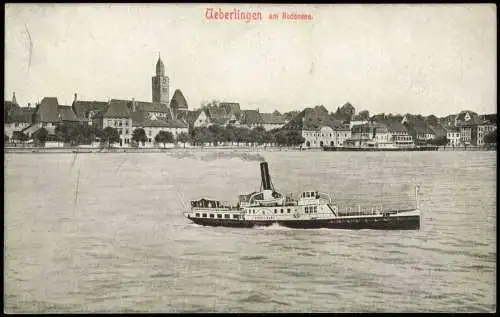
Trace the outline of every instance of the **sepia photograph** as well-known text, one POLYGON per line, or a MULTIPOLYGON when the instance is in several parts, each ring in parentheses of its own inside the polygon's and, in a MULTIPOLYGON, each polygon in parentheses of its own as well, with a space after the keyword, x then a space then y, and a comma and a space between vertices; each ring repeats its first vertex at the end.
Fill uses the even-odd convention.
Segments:
POLYGON ((126 3, 8 3, 4 5, 4 284, 3 311, 7 314, 88 313, 496 313, 497 134, 497 4, 360 4, 126 3))

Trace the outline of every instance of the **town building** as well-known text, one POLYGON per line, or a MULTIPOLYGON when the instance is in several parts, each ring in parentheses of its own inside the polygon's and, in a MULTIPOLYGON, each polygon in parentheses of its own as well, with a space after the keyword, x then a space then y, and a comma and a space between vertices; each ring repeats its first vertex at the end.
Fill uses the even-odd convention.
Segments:
POLYGON ((446 137, 448 140, 448 145, 455 147, 459 146, 461 143, 461 136, 460 131, 458 128, 451 126, 444 129, 446 129, 446 137))
POLYGON ((260 116, 261 116, 262 124, 263 128, 267 131, 271 131, 270 130, 282 128, 287 122, 284 117, 281 114, 277 113, 261 113, 260 116))
POLYGON ((241 114, 241 118, 240 118, 239 122, 242 127, 244 127, 252 129, 254 128, 263 126, 263 123, 262 118, 258 110, 243 110, 241 114))
POLYGON ((470 145, 473 146, 484 146, 484 137, 489 133, 493 131, 497 128, 496 124, 485 120, 480 117, 475 113, 468 111, 462 111, 457 117, 457 127, 460 131, 460 143, 466 146, 470 145))
POLYGON ((133 124, 132 126, 131 108, 131 102, 124 100, 120 100, 112 99, 109 103, 108 107, 106 111, 103 115, 103 121, 102 125, 105 130, 108 126, 117 130, 120 137, 119 145, 120 147, 127 146, 130 144, 132 136, 133 124))
POLYGON ((34 109, 29 107, 20 107, 17 102, 16 97, 14 92, 12 101, 4 101, 4 133, 12 140, 15 132, 19 132, 30 126, 33 122, 34 109))
POLYGON ((414 142, 413 137, 409 134, 407 129, 404 124, 399 121, 395 120, 387 120, 383 123, 387 126, 388 131, 392 138, 394 144, 398 147, 414 147, 414 142))
POLYGON ((303 129, 301 134, 304 140, 303 146, 309 148, 320 148, 326 146, 343 146, 347 140, 351 139, 351 130, 346 126, 320 126, 322 127, 316 128, 303 129))
POLYGON ((103 115, 107 110, 108 106, 108 102, 104 101, 81 101, 77 99, 77 94, 75 93, 73 102, 71 107, 76 116, 80 121, 85 122, 90 126, 94 126, 99 129, 103 129, 103 115))
MULTIPOLYGON (((160 131, 164 131, 172 133, 175 140, 181 132, 188 133, 188 125, 184 123, 179 120, 173 119, 151 119, 147 113, 140 111, 136 111, 131 114, 133 130, 138 129, 143 129, 146 134, 147 140, 144 145, 146 147, 152 147, 156 145, 155 139, 160 131)), ((143 144, 137 144, 140 146, 143 144)))
POLYGON ((377 145, 377 147, 393 147, 394 143, 393 140, 392 135, 386 125, 381 123, 371 123, 373 130, 373 132, 375 136, 373 140, 377 145))

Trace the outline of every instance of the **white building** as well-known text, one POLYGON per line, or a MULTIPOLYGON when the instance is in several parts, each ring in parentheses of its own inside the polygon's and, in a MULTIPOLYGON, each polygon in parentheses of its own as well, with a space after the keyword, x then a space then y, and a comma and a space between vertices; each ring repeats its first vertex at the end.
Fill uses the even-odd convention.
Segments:
POLYGON ((321 128, 314 130, 302 130, 302 135, 305 140, 303 146, 311 148, 320 148, 324 146, 342 146, 346 140, 351 137, 351 131, 346 127, 340 127, 332 128, 328 126, 322 126, 321 128))
POLYGON ((448 127, 450 128, 446 128, 446 137, 449 141, 448 145, 455 147, 460 145, 460 134, 461 136, 459 129, 452 127, 448 127))

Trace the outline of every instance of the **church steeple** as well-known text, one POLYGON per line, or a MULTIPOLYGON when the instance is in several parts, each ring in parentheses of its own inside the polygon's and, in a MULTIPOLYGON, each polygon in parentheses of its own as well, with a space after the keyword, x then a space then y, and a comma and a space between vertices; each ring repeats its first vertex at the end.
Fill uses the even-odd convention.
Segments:
POLYGON ((15 92, 13 92, 12 103, 17 105, 17 102, 15 92))
POLYGON ((169 77, 165 75, 165 68, 160 56, 159 54, 158 59, 156 66, 156 75, 152 77, 152 99, 153 103, 157 103, 165 105, 167 107, 169 107, 169 77))
POLYGON ((161 59, 160 53, 159 52, 158 62, 157 60, 156 67, 156 76, 161 76, 161 77, 165 76, 165 70, 164 65, 161 59))

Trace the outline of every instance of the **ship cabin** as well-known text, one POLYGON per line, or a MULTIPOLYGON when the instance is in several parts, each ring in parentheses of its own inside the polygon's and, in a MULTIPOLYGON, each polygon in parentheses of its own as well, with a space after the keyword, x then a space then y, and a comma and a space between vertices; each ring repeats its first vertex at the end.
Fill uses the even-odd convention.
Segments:
POLYGON ((198 200, 191 201, 191 206, 192 212, 190 213, 190 217, 200 218, 225 219, 232 219, 237 220, 241 219, 240 212, 237 208, 233 207, 228 203, 212 199, 202 198, 198 200))
POLYGON ((329 195, 329 194, 316 191, 303 191, 300 195, 298 201, 298 205, 299 205, 322 204, 331 203, 331 199, 329 195))

